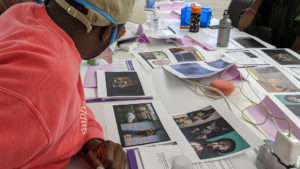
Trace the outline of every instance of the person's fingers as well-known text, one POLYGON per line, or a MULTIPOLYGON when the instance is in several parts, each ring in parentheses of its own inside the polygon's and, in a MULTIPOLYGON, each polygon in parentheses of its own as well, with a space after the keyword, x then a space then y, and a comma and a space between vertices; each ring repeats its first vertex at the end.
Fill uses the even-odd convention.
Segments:
POLYGON ((125 169, 126 165, 128 160, 127 161, 127 156, 125 152, 122 148, 121 145, 117 144, 115 144, 114 155, 114 162, 111 169, 125 169))
POLYGON ((105 168, 101 161, 99 160, 97 152, 91 151, 90 151, 86 154, 85 158, 86 160, 90 165, 93 169, 100 169, 101 166, 103 169, 105 169, 105 168))
POLYGON ((102 154, 101 155, 100 157, 99 157, 101 161, 105 167, 108 167, 112 165, 114 161, 114 149, 115 143, 114 143, 111 141, 105 141, 104 143, 100 144, 99 148, 98 149, 98 155, 102 154))

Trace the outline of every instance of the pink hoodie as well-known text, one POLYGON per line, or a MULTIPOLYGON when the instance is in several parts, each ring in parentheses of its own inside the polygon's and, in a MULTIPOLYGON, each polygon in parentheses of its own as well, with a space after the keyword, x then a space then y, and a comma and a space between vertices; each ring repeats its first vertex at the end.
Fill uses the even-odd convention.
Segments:
POLYGON ((79 67, 81 58, 71 38, 61 29, 55 24, 47 14, 45 7, 31 3, 24 3, 12 7, 0 17, 0 127, 0 169, 21 168, 35 168, 52 169, 65 168, 71 157, 78 152, 86 141, 92 138, 103 138, 102 128, 95 120, 92 113, 85 103, 83 90, 81 80, 79 74, 79 67))

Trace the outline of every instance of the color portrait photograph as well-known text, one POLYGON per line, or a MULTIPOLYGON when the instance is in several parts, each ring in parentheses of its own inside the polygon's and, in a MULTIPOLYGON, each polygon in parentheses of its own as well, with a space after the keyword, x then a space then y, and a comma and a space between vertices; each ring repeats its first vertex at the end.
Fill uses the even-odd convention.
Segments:
POLYGON ((184 114, 172 116, 176 123, 200 159, 207 159, 219 157, 224 156, 247 149, 251 146, 243 139, 217 111, 213 107, 209 106, 200 110, 191 112, 184 114))
POLYGON ((139 54, 148 64, 151 68, 153 68, 162 67, 170 64, 170 62, 167 55, 164 52, 160 51, 155 51, 153 52, 149 52, 139 53, 139 54))
POLYGON ((147 144, 160 142, 169 141, 170 139, 154 109, 153 105, 150 103, 143 104, 139 104, 121 105, 113 106, 113 108, 116 119, 119 134, 122 147, 127 147, 147 144))
POLYGON ((145 94, 142 87, 141 83, 138 76, 136 72, 105 72, 106 83, 107 89, 107 96, 144 96, 145 94))
POLYGON ((246 48, 266 48, 266 46, 256 40, 251 37, 235 37, 237 38, 232 38, 241 45, 246 48))
POLYGON ((274 60, 281 65, 298 65, 300 64, 300 60, 295 56, 289 52, 284 49, 262 49, 261 51, 263 52, 274 60))
POLYGON ((284 94, 282 95, 275 95, 275 97, 289 109, 293 114, 299 118, 300 118, 300 95, 288 95, 284 94))
POLYGON ((196 49, 193 47, 182 47, 178 48, 173 48, 169 49, 174 56, 176 58, 177 62, 182 62, 199 61, 203 61, 204 59, 204 58, 200 52, 196 49))
POLYGON ((299 90, 286 76, 275 67, 262 67, 260 68, 249 68, 248 71, 253 78, 268 92, 298 92, 299 90))

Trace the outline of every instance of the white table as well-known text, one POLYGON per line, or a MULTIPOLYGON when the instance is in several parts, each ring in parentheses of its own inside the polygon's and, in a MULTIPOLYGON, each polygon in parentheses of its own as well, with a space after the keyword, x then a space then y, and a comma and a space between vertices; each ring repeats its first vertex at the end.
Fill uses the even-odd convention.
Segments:
MULTIPOLYGON (((191 110, 195 107, 204 106, 208 105, 212 100, 203 95, 198 93, 194 91, 195 86, 188 83, 161 69, 157 69, 155 70, 144 70, 146 74, 152 77, 151 85, 152 85, 155 92, 154 99, 162 102, 165 108, 169 114, 175 114, 187 112, 187 110, 191 110)), ((204 31, 217 31, 215 30, 206 30, 209 28, 201 28, 199 33, 188 33, 187 30, 181 30, 175 29, 178 35, 188 34, 195 37, 199 38, 208 43, 212 45, 216 45, 216 37, 211 36, 207 36, 204 31)), ((160 50, 163 46, 164 48, 175 47, 174 44, 167 44, 161 40, 152 40, 150 45, 146 45, 140 44, 144 49, 149 51, 160 50)), ((101 103, 89 103, 88 105, 93 111, 95 113, 96 119, 101 125, 105 127, 105 122, 103 116, 103 112, 101 112, 101 103)), ((239 105, 241 109, 249 105, 249 102, 236 90, 229 98, 239 105)), ((83 159, 77 156, 73 157, 72 161, 68 167, 70 169, 87 168, 87 165, 83 159)), ((256 160, 256 153, 253 150, 246 155, 254 162, 258 169, 263 169, 263 164, 256 160)), ((119 58, 134 58, 128 52, 122 51, 118 51, 114 57, 119 58)), ((240 32, 236 29, 232 31, 231 36, 245 36, 245 33, 240 32)), ((87 69, 87 64, 82 62, 81 70, 81 74, 84 75, 87 69)), ((232 105, 233 112, 236 116, 241 117, 241 112, 232 105)), ((257 101, 259 100, 252 92, 248 92, 247 95, 257 101)), ((172 20, 172 28, 176 27, 177 22, 172 20)), ((247 85, 244 85, 244 90, 247 91, 251 91, 247 85)), ((258 133, 256 129, 248 124, 244 123, 248 126, 253 130, 258 133)), ((217 50, 224 50, 224 48, 220 48, 217 50)), ((259 138, 263 139, 262 134, 259 138)), ((239 82, 235 85, 241 85, 239 82)))

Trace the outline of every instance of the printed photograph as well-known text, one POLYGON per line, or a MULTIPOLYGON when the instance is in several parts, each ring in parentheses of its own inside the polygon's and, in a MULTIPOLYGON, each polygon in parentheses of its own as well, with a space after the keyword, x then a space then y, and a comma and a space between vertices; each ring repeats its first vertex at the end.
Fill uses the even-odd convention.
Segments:
POLYGON ((250 37, 235 37, 237 38, 232 38, 241 45, 246 48, 266 48, 266 46, 265 46, 256 40, 250 37))
POLYGON ((300 60, 295 56, 293 55, 289 52, 284 49, 263 49, 262 51, 274 60, 281 65, 296 65, 300 64, 300 60))
POLYGON ((145 94, 142 87, 141 83, 136 72, 105 72, 106 83, 107 91, 107 96, 144 96, 145 94))
POLYGON ((286 76, 275 67, 262 67, 260 68, 249 68, 248 71, 253 78, 268 92, 298 92, 299 90, 286 76))
POLYGON ((170 64, 170 62, 167 55, 164 52, 160 51, 155 51, 153 52, 149 52, 139 53, 140 56, 148 63, 151 68, 153 68, 162 67, 170 64))
POLYGON ((187 77, 188 77, 198 76, 207 75, 215 72, 211 70, 209 70, 203 67, 197 63, 183 63, 185 64, 170 65, 171 68, 182 74, 187 77))
POLYGON ((230 125, 225 119, 221 117, 219 113, 213 108, 213 107, 209 106, 200 110, 191 112, 184 114, 173 116, 173 118, 188 141, 200 159, 207 159, 225 156, 231 154, 244 150, 250 147, 250 146, 230 125))
POLYGON ((299 118, 300 118, 300 95, 275 95, 276 98, 280 101, 294 114, 299 118))
POLYGON ((216 68, 223 69, 228 67, 232 64, 226 62, 222 60, 218 60, 210 63, 207 64, 210 66, 216 68))
POLYGON ((127 147, 147 144, 168 141, 170 141, 170 139, 154 109, 153 105, 150 102, 145 104, 139 104, 121 105, 113 106, 114 112, 116 119, 118 127, 119 134, 122 147, 127 147))
POLYGON ((171 52, 175 57, 178 62, 182 62, 199 61, 204 61, 204 58, 202 54, 197 50, 193 47, 181 47, 179 48, 173 48, 169 49, 171 52))
POLYGON ((227 51, 229 52, 224 52, 234 58, 236 58, 238 60, 245 59, 254 58, 258 58, 258 57, 249 51, 227 51))

